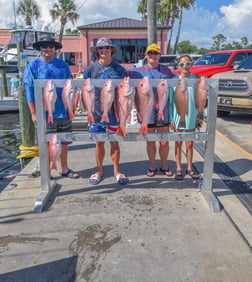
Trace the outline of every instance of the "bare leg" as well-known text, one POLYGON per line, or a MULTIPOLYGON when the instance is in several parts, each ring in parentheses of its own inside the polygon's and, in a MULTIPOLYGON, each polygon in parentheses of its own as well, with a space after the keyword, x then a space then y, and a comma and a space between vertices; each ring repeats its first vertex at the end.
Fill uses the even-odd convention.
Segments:
POLYGON ((66 144, 61 144, 61 153, 60 157, 61 165, 62 173, 67 173, 69 169, 68 166, 67 162, 68 150, 68 145, 66 144))
MULTIPOLYGON (((167 162, 169 151, 169 142, 167 141, 160 141, 159 144, 159 152, 161 164, 161 168, 164 170, 168 169, 167 168, 167 162)), ((156 128, 157 130, 157 132, 168 132, 169 130, 169 128, 167 127, 159 127, 161 128, 156 128)))
POLYGON ((118 142, 110 142, 111 150, 110 148, 110 153, 113 165, 114 171, 114 175, 116 175, 120 173, 119 168, 120 153, 120 149, 119 144, 118 142))
POLYGON ((72 178, 78 178, 80 177, 78 173, 73 171, 69 169, 68 164, 67 158, 68 156, 68 145, 66 144, 61 144, 61 153, 60 157, 61 163, 62 176, 64 176, 72 178))
POLYGON ((187 162, 187 169, 188 171, 192 170, 192 166, 193 154, 193 142, 191 141, 187 141, 185 142, 186 146, 187 162))
POLYGON ((103 167, 103 162, 105 154, 105 147, 104 149, 105 142, 96 142, 95 155, 96 157, 97 171, 96 173, 100 175, 104 174, 103 173, 103 170, 102 165, 103 167))
POLYGON ((181 157, 182 153, 182 141, 176 141, 175 144, 175 152, 176 166, 176 170, 178 171, 182 170, 181 160, 182 156, 181 157))
MULTIPOLYGON (((193 141, 185 141, 186 148, 187 160, 187 169, 188 171, 192 170, 193 153, 193 141)), ((195 129, 190 129, 192 130, 187 130, 187 132, 195 132, 195 129)))
MULTIPOLYGON (((156 168, 156 160, 155 162, 156 154, 156 146, 155 141, 147 141, 146 144, 146 148, 148 157, 150 161, 150 165, 151 169, 155 170, 156 168)), ((148 133, 150 133, 155 132, 155 128, 148 128, 148 133)))
POLYGON ((120 172, 119 167, 120 154, 120 150, 119 143, 117 142, 110 142, 111 148, 110 155, 111 153, 111 158, 113 163, 114 171, 114 175, 118 184, 123 185, 128 183, 128 179, 124 174, 120 172))

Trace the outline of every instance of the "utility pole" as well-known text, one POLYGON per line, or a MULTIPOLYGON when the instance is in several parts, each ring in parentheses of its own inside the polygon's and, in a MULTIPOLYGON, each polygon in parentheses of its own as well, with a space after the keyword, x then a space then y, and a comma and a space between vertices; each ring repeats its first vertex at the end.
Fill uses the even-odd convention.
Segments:
POLYGON ((147 16, 148 34, 148 45, 152 43, 157 43, 157 15, 156 4, 156 0, 147 0, 147 16))

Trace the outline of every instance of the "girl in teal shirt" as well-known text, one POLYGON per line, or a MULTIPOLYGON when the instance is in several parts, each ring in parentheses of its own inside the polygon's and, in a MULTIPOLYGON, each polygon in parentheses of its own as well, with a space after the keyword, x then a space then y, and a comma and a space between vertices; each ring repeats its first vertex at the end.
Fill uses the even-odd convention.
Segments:
MULTIPOLYGON (((179 127, 180 116, 177 112, 176 107, 174 101, 174 95, 172 95, 171 100, 171 120, 172 120, 171 124, 171 128, 176 132, 194 132, 196 128, 198 111, 195 104, 194 91, 194 87, 188 87, 188 112, 185 117, 185 127, 179 127)), ((199 77, 190 73, 190 69, 192 64, 192 60, 189 55, 184 55, 179 58, 178 63, 178 67, 180 72, 176 78, 187 78, 194 79, 199 77)), ((193 158, 193 141, 185 141, 186 148, 187 166, 186 173, 194 179, 198 179, 200 176, 193 168, 192 162, 193 158)), ((179 181, 183 181, 183 174, 181 161, 182 153, 182 141, 175 141, 175 150, 176 168, 175 179, 179 181)))

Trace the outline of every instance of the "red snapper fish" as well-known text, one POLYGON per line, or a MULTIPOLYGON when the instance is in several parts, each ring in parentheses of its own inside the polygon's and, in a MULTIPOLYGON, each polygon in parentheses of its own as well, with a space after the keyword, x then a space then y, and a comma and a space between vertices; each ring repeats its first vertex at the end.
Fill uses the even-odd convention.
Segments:
POLYGON ((116 117, 119 122, 119 126, 117 130, 117 134, 126 137, 126 127, 125 129, 126 122, 131 113, 133 106, 135 95, 135 87, 132 86, 130 82, 130 78, 128 77, 124 77, 120 83, 115 94, 115 111, 116 117))
POLYGON ((203 110, 205 108, 207 101, 207 95, 208 91, 206 82, 206 78, 203 76, 201 76, 197 82, 196 84, 195 91, 195 104, 198 110, 197 118, 200 118, 198 117, 202 116, 203 110))
POLYGON ((101 90, 100 99, 101 106, 101 110, 103 113, 101 118, 101 122, 105 121, 106 122, 108 123, 109 122, 108 113, 110 110, 114 101, 115 95, 115 91, 113 81, 112 79, 107 79, 103 86, 101 90))
POLYGON ((57 134, 53 134, 50 138, 49 140, 48 151, 49 157, 49 161, 51 165, 50 169, 52 170, 53 169, 57 170, 57 161, 59 161, 61 153, 61 143, 59 139, 57 134))
POLYGON ((178 123, 178 128, 184 128, 186 127, 186 123, 185 118, 186 114, 188 114, 188 94, 186 80, 183 78, 181 78, 178 83, 175 89, 174 98, 174 100, 177 112, 179 114, 180 118, 179 125, 178 123))
POLYGON ((153 90, 148 77, 143 77, 140 81, 137 86, 137 91, 135 97, 135 103, 138 116, 141 123, 141 125, 139 129, 139 134, 148 134, 148 119, 150 118, 152 111, 154 100, 153 90))
POLYGON ((82 85, 82 102, 87 112, 88 118, 88 122, 93 123, 95 122, 93 116, 94 108, 95 92, 93 83, 92 83, 90 78, 87 78, 82 85))
POLYGON ((48 80, 44 89, 43 101, 45 110, 48 111, 48 118, 47 122, 50 123, 54 122, 53 121, 53 113, 55 109, 55 103, 57 98, 56 87, 54 82, 52 81, 54 80, 48 80))
POLYGON ((74 118, 74 114, 75 96, 75 92, 73 86, 73 80, 71 79, 67 79, 63 87, 62 94, 62 99, 65 109, 68 110, 69 119, 73 119, 74 118))
POLYGON ((164 79, 160 81, 161 82, 157 85, 158 101, 158 119, 160 120, 164 120, 164 116, 163 111, 167 103, 169 95, 168 88, 168 83, 166 79, 164 79))

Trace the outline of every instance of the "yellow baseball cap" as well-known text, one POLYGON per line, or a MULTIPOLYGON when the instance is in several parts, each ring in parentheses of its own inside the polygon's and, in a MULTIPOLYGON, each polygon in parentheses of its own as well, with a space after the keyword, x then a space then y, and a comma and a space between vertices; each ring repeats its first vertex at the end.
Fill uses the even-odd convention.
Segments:
POLYGON ((160 53, 160 46, 158 44, 154 43, 153 43, 149 45, 148 46, 146 50, 146 54, 147 53, 151 51, 160 53))

